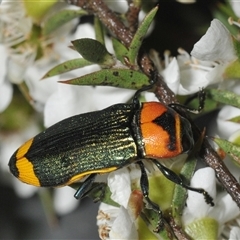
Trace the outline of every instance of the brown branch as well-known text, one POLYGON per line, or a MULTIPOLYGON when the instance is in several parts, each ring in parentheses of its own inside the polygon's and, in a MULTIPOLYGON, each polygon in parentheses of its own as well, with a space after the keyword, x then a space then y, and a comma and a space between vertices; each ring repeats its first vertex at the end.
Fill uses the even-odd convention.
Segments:
POLYGON ((138 25, 138 19, 139 13, 141 9, 140 2, 132 1, 128 1, 129 6, 128 10, 126 14, 126 18, 128 22, 128 26, 130 31, 132 32, 130 33, 135 33, 137 31, 138 25))
POLYGON ((235 178, 228 169, 222 160, 218 155, 212 148, 207 140, 205 139, 202 146, 200 154, 207 164, 208 166, 212 167, 215 171, 216 176, 219 181, 226 190, 232 197, 239 207, 240 207, 240 186, 236 179, 235 178))
MULTIPOLYGON (((127 47, 130 45, 133 35, 129 29, 125 26, 114 12, 109 9, 105 3, 101 0, 69 0, 69 2, 82 8, 97 16, 104 25, 127 47)), ((209 144, 206 138, 203 142, 202 147, 200 152, 202 157, 208 166, 212 167, 215 170, 216 176, 219 181, 237 204, 240 208, 240 185, 227 168, 224 163, 217 154, 212 148, 209 144)), ((174 94, 168 87, 160 75, 159 77, 155 91, 156 96, 158 97, 160 101, 167 105, 170 103, 176 103, 177 100, 174 94)), ((140 57, 139 64, 144 73, 150 76, 155 69, 154 65, 147 55, 144 54, 140 57)), ((199 138, 201 133, 191 119, 187 116, 185 112, 182 112, 182 115, 187 118, 191 122, 195 141, 199 138)))
POLYGON ((124 45, 128 47, 132 41, 133 35, 129 29, 125 26, 117 15, 111 10, 108 7, 102 0, 69 0, 67 2, 80 7, 92 14, 93 14, 99 18, 99 19, 107 28, 109 30, 115 35, 117 39, 121 41, 124 45))
POLYGON ((172 230, 174 234, 178 240, 190 240, 191 238, 183 231, 182 227, 178 226, 174 220, 174 218, 170 217, 169 216, 168 223, 171 227, 172 230))

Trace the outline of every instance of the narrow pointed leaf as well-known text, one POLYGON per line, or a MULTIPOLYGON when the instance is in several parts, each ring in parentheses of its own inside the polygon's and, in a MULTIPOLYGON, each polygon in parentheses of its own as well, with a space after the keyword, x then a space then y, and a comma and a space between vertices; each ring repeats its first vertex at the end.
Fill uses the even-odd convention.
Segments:
MULTIPOLYGON (((240 63, 238 58, 237 60, 233 62, 225 69, 224 76, 227 79, 239 79, 240 77, 240 63)), ((240 48, 237 50, 240 52, 240 48)), ((239 52, 238 54, 240 55, 240 54, 239 52)))
POLYGON ((145 85, 149 85, 149 78, 144 74, 140 72, 127 69, 102 69, 104 70, 97 71, 80 77, 64 81, 60 81, 60 82, 68 84, 81 85, 91 85, 96 86, 94 85, 105 86, 111 86, 130 89, 138 89, 144 86, 145 85))
POLYGON ((115 53, 116 56, 118 60, 120 60, 124 65, 125 63, 125 59, 123 59, 127 56, 128 52, 128 49, 121 43, 115 38, 112 38, 112 42, 115 53))
POLYGON ((46 73, 42 78, 42 79, 50 77, 64 73, 69 72, 69 71, 84 67, 92 64, 92 63, 82 58, 77 58, 79 59, 75 59, 69 60, 56 66, 46 73))
POLYGON ((240 123, 240 116, 238 116, 234 117, 226 120, 236 123, 240 123))
POLYGON ((151 23, 152 23, 154 17, 158 9, 158 6, 156 6, 156 7, 152 9, 144 19, 140 25, 132 40, 132 41, 129 47, 129 51, 128 55, 129 61, 131 64, 135 64, 136 59, 143 40, 151 23))
POLYGON ((209 89, 205 91, 207 92, 207 93, 210 98, 218 102, 234 106, 240 108, 240 96, 230 91, 221 90, 217 89, 209 89))
POLYGON ((87 38, 82 38, 84 39, 80 39, 72 41, 72 43, 77 51, 82 55, 82 57, 91 62, 102 65, 110 67, 114 65, 115 64, 115 60, 113 56, 109 53, 104 45, 98 41, 93 39, 87 38))
POLYGON ((138 223, 139 239, 149 239, 153 240, 158 239, 167 240, 174 239, 171 237, 171 233, 167 232, 169 231, 169 228, 164 228, 158 233, 154 232, 158 223, 159 219, 159 216, 157 212, 152 209, 150 209, 144 208, 140 216, 142 217, 138 219, 138 223))
POLYGON ((94 27, 96 40, 103 44, 104 44, 105 40, 104 39, 104 31, 103 26, 100 20, 98 19, 100 18, 95 17, 94 20, 94 27))
POLYGON ((217 138, 212 138, 214 142, 216 142, 222 150, 228 154, 239 167, 240 165, 240 146, 231 142, 229 142, 229 141, 217 138))
POLYGON ((64 24, 75 18, 79 17, 80 16, 87 15, 87 12, 83 10, 62 10, 57 13, 49 18, 45 23, 43 27, 43 34, 46 35, 50 34, 51 33, 64 24))
POLYGON ((204 218, 197 219, 193 221, 185 227, 185 231, 190 238, 188 239, 218 239, 219 225, 218 221, 216 219, 208 217, 202 217, 204 218))

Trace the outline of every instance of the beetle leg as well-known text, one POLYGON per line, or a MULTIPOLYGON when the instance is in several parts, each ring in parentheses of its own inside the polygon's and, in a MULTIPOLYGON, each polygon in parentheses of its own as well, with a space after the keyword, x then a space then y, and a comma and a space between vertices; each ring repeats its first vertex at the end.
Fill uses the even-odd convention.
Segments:
POLYGON ((158 213, 159 218, 158 223, 155 230, 153 231, 158 232, 163 228, 163 223, 162 212, 158 205, 150 200, 149 195, 149 186, 148 177, 145 168, 144 164, 140 161, 138 162, 137 162, 140 167, 141 173, 140 184, 143 195, 148 204, 151 206, 154 211, 158 213))
POLYGON ((154 164, 155 164, 165 177, 169 179, 171 181, 189 190, 197 192, 201 194, 203 194, 206 203, 212 205, 210 206, 214 206, 213 199, 208 193, 208 192, 201 188, 194 188, 189 186, 185 184, 181 178, 174 172, 171 170, 167 168, 161 164, 156 160, 154 159, 149 159, 152 160, 154 164))
MULTIPOLYGON (((197 114, 201 112, 203 110, 206 96, 206 94, 203 88, 196 94, 195 94, 190 98, 189 98, 188 102, 191 102, 196 96, 197 94, 199 101, 199 105, 197 109, 190 108, 184 105, 176 103, 172 103, 168 105, 168 106, 172 108, 177 112, 179 112, 177 108, 184 109, 185 109, 189 112, 192 113, 197 114)), ((185 104, 187 104, 186 102, 185 104)))
POLYGON ((97 174, 95 173, 90 175, 87 178, 78 189, 74 195, 75 198, 77 199, 81 199, 86 196, 86 193, 90 190, 92 186, 94 181, 97 174))

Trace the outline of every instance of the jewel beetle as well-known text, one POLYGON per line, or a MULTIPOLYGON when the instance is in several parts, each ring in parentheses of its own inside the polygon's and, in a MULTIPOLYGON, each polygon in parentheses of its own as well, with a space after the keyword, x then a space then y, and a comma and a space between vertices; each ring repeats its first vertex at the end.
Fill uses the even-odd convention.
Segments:
POLYGON ((142 159, 150 159, 166 177, 172 181, 186 188, 203 194, 207 203, 213 204, 212 199, 204 189, 200 189, 192 188, 183 183, 180 177, 172 171, 161 164, 158 160, 174 157, 191 150, 194 144, 191 126, 188 120, 181 116, 175 109, 176 105, 171 105, 167 106, 159 102, 148 102, 140 103, 139 98, 140 93, 152 87, 153 83, 137 91, 134 96, 131 104, 116 104, 102 110, 78 115, 65 119, 48 128, 23 144, 10 158, 9 165, 11 173, 20 180, 25 183, 40 187, 56 187, 69 185, 87 177, 74 196, 82 199, 91 188, 96 174, 101 174, 108 173, 120 168, 127 166, 132 163, 137 163, 141 169, 142 175, 140 181, 141 189, 146 200, 159 215, 159 222, 157 227, 157 231, 163 226, 161 209, 148 198, 148 179, 142 159))

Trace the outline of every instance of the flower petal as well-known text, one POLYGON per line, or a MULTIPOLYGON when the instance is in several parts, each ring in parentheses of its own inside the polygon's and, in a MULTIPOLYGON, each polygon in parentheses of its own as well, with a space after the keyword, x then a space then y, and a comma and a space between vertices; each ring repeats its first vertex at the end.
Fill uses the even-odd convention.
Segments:
POLYGON ((240 2, 235 0, 230 0, 229 3, 231 5, 232 9, 238 18, 239 16, 240 18, 240 3, 239 5, 240 2))
POLYGON ((36 186, 30 186, 32 185, 25 184, 19 181, 18 179, 14 178, 13 183, 13 187, 17 195, 22 198, 27 198, 31 197, 35 194, 38 189, 38 188, 34 187, 36 186))
POLYGON ((131 192, 131 182, 129 172, 126 168, 122 168, 109 174, 108 179, 108 185, 112 193, 111 196, 112 200, 113 200, 126 208, 127 208, 128 203, 131 192))
POLYGON ((185 69, 180 72, 181 76, 181 80, 180 81, 181 83, 179 87, 178 94, 183 95, 187 95, 198 92, 200 88, 205 87, 209 85, 209 81, 206 78, 206 71, 205 71, 201 69, 197 69, 189 68, 190 69, 185 69))
POLYGON ((230 231, 230 234, 229 239, 234 240, 238 240, 240 235, 240 228, 238 227, 232 227, 230 231))
POLYGON ((127 210, 123 207, 120 207, 119 212, 117 217, 113 223, 111 231, 110 230, 109 235, 110 239, 127 239, 125 240, 132 239, 138 239, 138 234, 136 228, 129 215, 127 210))
POLYGON ((95 103, 96 109, 99 110, 100 110, 114 104, 121 103, 125 103, 128 101, 129 101, 136 91, 134 90, 124 89, 113 87, 101 86, 97 86, 96 88, 95 86, 94 95, 93 93, 92 99, 95 103))
POLYGON ((180 71, 177 60, 178 59, 174 58, 173 59, 167 67, 162 71, 162 75, 163 75, 165 81, 170 89, 176 94, 178 93, 179 86, 180 82, 180 71))
POLYGON ((64 187, 62 188, 58 188, 54 190, 54 207, 57 213, 61 215, 67 214, 68 213, 72 211, 78 206, 79 202, 80 201, 76 201, 76 200, 73 196, 76 191, 76 190, 73 189, 69 187, 64 187))
POLYGON ((78 87, 71 85, 58 84, 58 90, 51 95, 46 103, 44 111, 44 127, 48 127, 54 124, 59 121, 71 116, 85 112, 92 111, 94 105, 90 99, 93 94, 93 88, 88 86, 78 87))
POLYGON ((226 139, 228 139, 230 135, 231 135, 235 132, 240 129, 240 124, 238 123, 229 121, 229 119, 240 115, 240 109, 230 106, 224 106, 220 111, 217 118, 217 132, 220 137, 226 139))
MULTIPOLYGON (((191 187, 202 188, 205 190, 215 199, 216 195, 216 184, 215 173, 213 169, 209 167, 205 167, 207 168, 203 168, 196 171, 191 181, 191 187)), ((191 213, 194 218, 201 218, 207 215, 207 214, 210 209, 210 205, 207 204, 204 199, 203 195, 189 190, 188 193, 187 206, 187 210, 191 213), (198 209, 202 209, 199 212, 198 209)))
POLYGON ((234 202, 232 198, 229 194, 225 193, 224 194, 220 194, 217 198, 216 203, 217 203, 215 207, 211 209, 211 213, 210 211, 211 216, 212 216, 219 221, 220 224, 223 224, 231 220, 236 218, 239 214, 239 209, 236 203, 237 202, 234 202))
POLYGON ((198 59, 203 60, 217 61, 224 62, 228 62, 232 61, 236 59, 236 56, 234 48, 232 39, 230 34, 226 27, 219 21, 219 20, 215 19, 211 22, 211 24, 206 33, 194 46, 193 51, 192 49, 191 55, 198 59))
POLYGON ((0 61, 1 65, 0 78, 0 85, 4 82, 7 70, 6 67, 7 67, 6 64, 8 55, 7 50, 7 48, 2 44, 0 44, 0 61))
POLYGON ((0 112, 2 112, 7 108, 10 103, 12 99, 13 92, 13 88, 11 84, 8 82, 6 81, 1 84, 0 85, 0 112))

